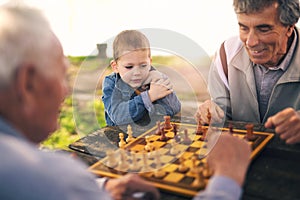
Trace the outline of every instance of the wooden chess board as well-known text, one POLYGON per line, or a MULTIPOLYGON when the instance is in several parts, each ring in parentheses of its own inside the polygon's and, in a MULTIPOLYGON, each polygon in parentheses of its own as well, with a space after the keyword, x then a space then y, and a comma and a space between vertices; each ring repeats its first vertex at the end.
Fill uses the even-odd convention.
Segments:
MULTIPOLYGON (((198 126, 194 124, 177 123, 171 122, 171 128, 163 130, 167 139, 166 141, 161 141, 161 135, 157 135, 158 127, 165 127, 164 122, 162 122, 151 129, 124 145, 124 147, 111 151, 112 156, 107 156, 100 160, 88 169, 96 175, 114 178, 122 176, 129 172, 133 173, 137 173, 148 181, 152 183, 161 190, 186 196, 193 196, 205 188, 211 175, 213 174, 206 162, 206 156, 209 151, 207 144, 207 139, 204 137, 208 135, 208 130, 212 130, 207 126, 202 126, 203 134, 197 135, 198 126)), ((273 137, 273 133, 252 131, 253 137, 249 142, 252 147, 251 160, 257 155, 273 137)), ((219 132, 219 134, 230 131, 233 135, 242 139, 247 135, 247 130, 241 130, 232 128, 213 128, 213 131, 219 132)))

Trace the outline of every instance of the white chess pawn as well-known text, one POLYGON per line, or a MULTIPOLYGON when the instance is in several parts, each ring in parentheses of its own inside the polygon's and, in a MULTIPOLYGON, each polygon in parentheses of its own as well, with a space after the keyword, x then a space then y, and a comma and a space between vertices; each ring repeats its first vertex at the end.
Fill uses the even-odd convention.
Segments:
POLYGON ((132 132, 132 128, 129 124, 127 127, 127 132, 128 136, 126 140, 127 143, 131 142, 134 138, 133 137, 132 132))
POLYGON ((124 134, 123 133, 119 133, 119 140, 120 138, 119 144, 119 148, 123 148, 122 149, 125 147, 126 143, 124 139, 124 134))

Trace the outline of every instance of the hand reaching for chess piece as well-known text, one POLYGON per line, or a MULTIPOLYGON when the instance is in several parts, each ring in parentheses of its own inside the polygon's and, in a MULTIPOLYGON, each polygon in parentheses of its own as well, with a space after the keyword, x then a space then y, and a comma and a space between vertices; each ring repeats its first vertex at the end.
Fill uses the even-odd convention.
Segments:
POLYGON ((224 111, 216 104, 212 101, 210 100, 206 100, 204 103, 200 104, 194 116, 196 121, 202 124, 210 124, 210 121, 217 123, 223 122, 222 121, 225 116, 224 111))

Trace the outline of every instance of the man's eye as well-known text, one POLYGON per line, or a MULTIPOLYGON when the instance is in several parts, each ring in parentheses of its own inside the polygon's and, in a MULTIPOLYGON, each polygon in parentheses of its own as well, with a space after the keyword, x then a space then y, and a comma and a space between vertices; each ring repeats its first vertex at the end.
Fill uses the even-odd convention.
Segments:
POLYGON ((132 69, 134 67, 132 66, 125 66, 126 69, 132 69))
POLYGON ((240 31, 247 31, 249 29, 247 27, 243 26, 239 26, 240 31))
POLYGON ((262 27, 258 29, 260 30, 258 31, 263 32, 267 32, 271 30, 269 27, 262 27))

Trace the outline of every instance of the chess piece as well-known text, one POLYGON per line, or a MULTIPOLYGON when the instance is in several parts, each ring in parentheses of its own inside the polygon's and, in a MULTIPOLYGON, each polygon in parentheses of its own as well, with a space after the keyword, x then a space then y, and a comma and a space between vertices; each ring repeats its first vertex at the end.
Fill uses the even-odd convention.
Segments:
POLYGON ((120 153, 120 159, 119 164, 118 166, 119 170, 124 171, 128 170, 129 166, 128 162, 127 161, 127 157, 124 150, 121 150, 120 153))
POLYGON ((190 145, 192 141, 189 137, 188 134, 188 130, 186 129, 185 128, 184 133, 183 144, 189 145, 189 143, 190 145))
POLYGON ((167 130, 171 130, 173 128, 170 121, 171 119, 171 117, 169 116, 164 116, 164 129, 167 130))
POLYGON ((212 124, 211 123, 211 117, 212 117, 210 112, 209 109, 207 113, 208 125, 212 124))
POLYGON ((170 144, 171 144, 170 154, 174 156, 175 155, 179 154, 180 152, 180 151, 177 146, 178 145, 175 140, 176 139, 172 139, 170 144))
POLYGON ((249 141, 253 141, 257 139, 257 136, 253 133, 253 129, 254 125, 252 124, 248 124, 245 126, 247 131, 246 134, 244 138, 249 141))
POLYGON ((155 133, 157 135, 161 135, 162 129, 161 128, 160 121, 157 121, 156 123, 157 129, 155 133))
POLYGON ((203 132, 200 138, 198 139, 201 141, 206 141, 206 134, 207 136, 206 131, 203 131, 203 132))
POLYGON ((132 132, 132 128, 129 124, 127 127, 127 134, 128 136, 126 140, 127 143, 131 142, 134 138, 133 137, 132 132))
POLYGON ((162 127, 161 136, 159 140, 162 141, 167 141, 169 139, 166 135, 164 127, 163 129, 162 127))
POLYGON ((179 135, 178 134, 178 126, 175 124, 173 124, 173 128, 174 138, 177 143, 179 143, 181 139, 179 135))
POLYGON ((229 123, 228 128, 229 126, 229 134, 233 134, 233 127, 232 123, 229 123))
POLYGON ((143 166, 141 170, 143 172, 147 172, 151 171, 151 168, 148 164, 148 156, 147 152, 144 152, 143 155, 143 159, 142 157, 143 161, 143 166))
POLYGON ((106 166, 111 167, 109 168, 113 168, 116 167, 118 163, 116 159, 115 154, 113 150, 107 150, 106 155, 107 155, 107 159, 106 166))
POLYGON ((138 166, 137 152, 131 152, 131 158, 132 162, 130 168, 133 172, 137 172, 140 168, 139 164, 138 166))
POLYGON ((145 150, 149 152, 152 151, 153 151, 154 147, 151 142, 151 137, 149 136, 145 136, 146 145, 144 147, 145 150))
POLYGON ((193 155, 191 159, 192 164, 190 170, 190 172, 194 174, 197 173, 197 168, 196 164, 197 160, 197 156, 195 155, 193 155))
POLYGON ((211 169, 209 167, 207 162, 205 162, 204 161, 203 166, 202 174, 204 178, 210 178, 211 177, 213 173, 211 169))
POLYGON ((124 139, 124 134, 123 133, 119 133, 119 141, 120 139, 119 144, 119 148, 123 149, 125 147, 126 143, 124 139))
POLYGON ((205 183, 204 178, 202 172, 202 167, 198 168, 195 170, 195 177, 196 177, 193 183, 192 184, 193 187, 198 187, 196 188, 200 187, 198 188, 203 188, 205 187, 205 183))
POLYGON ((179 163, 180 162, 178 167, 178 171, 183 173, 187 172, 189 168, 185 165, 185 158, 184 157, 180 157, 179 159, 179 163))
POLYGON ((166 174, 166 172, 162 169, 160 168, 162 168, 162 164, 160 158, 160 153, 157 149, 155 152, 155 156, 156 168, 154 172, 154 176, 157 178, 161 178, 165 176, 166 174))
POLYGON ((196 135, 202 135, 204 130, 203 131, 202 124, 199 122, 201 121, 198 121, 196 131, 196 135))

